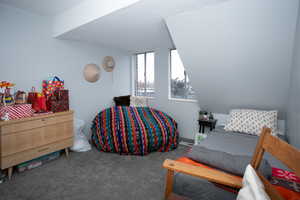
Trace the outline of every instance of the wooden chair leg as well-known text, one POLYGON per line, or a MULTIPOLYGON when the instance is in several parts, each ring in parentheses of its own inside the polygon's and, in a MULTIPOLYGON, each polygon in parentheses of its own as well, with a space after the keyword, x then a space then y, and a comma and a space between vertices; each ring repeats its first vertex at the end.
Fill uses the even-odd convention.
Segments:
POLYGON ((13 171, 13 167, 9 167, 11 168, 8 168, 8 179, 11 180, 13 171))
POLYGON ((69 156, 69 149, 67 148, 65 148, 65 152, 67 159, 69 156))
POLYGON ((173 189, 173 185, 174 171, 172 170, 168 170, 167 173, 166 181, 165 192, 165 200, 167 200, 171 193, 172 193, 173 189))

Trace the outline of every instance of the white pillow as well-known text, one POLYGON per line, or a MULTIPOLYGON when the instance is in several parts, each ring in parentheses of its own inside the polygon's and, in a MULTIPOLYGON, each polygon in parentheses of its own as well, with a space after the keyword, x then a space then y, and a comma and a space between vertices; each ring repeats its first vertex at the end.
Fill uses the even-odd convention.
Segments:
POLYGON ((242 109, 233 109, 235 110, 231 110, 230 115, 229 123, 223 128, 227 131, 229 131, 240 132, 255 135, 260 135, 261 132, 263 127, 267 127, 272 129, 272 133, 273 135, 277 135, 278 131, 277 123, 277 119, 278 111, 264 111, 260 110, 242 109))
POLYGON ((267 193, 265 191, 264 185, 260 179, 251 165, 248 165, 245 172, 243 179, 243 186, 240 190, 237 197, 237 200, 271 200, 267 193))
POLYGON ((147 104, 147 98, 144 97, 130 96, 130 106, 137 107, 145 107, 149 106, 147 104))

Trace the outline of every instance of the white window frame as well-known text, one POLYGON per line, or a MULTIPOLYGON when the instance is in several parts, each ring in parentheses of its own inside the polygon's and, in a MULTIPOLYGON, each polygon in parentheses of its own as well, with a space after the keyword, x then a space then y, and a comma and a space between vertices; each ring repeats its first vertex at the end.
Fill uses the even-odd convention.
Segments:
POLYGON ((172 87, 171 82, 172 76, 171 78, 172 74, 172 59, 171 54, 172 50, 177 50, 175 49, 169 49, 169 55, 168 53, 169 57, 168 59, 169 63, 168 68, 169 68, 168 71, 168 99, 172 101, 184 102, 197 103, 198 101, 197 99, 193 99, 181 98, 173 98, 171 93, 172 87))
MULTIPOLYGON (((147 80, 146 75, 147 70, 146 69, 147 67, 146 56, 147 58, 146 54, 149 53, 154 53, 154 60, 155 58, 155 52, 153 51, 145 51, 147 52, 143 52, 135 53, 132 57, 132 74, 131 72, 132 79, 131 77, 132 82, 131 86, 132 90, 130 91, 132 91, 131 95, 134 96, 136 96, 136 90, 137 84, 136 86, 137 76, 137 56, 141 54, 144 54, 145 60, 145 70, 144 74, 145 82, 145 84, 147 80)), ((154 96, 141 96, 139 97, 143 97, 151 99, 153 99, 156 97, 154 97, 156 93, 155 84, 155 59, 154 61, 154 96)))

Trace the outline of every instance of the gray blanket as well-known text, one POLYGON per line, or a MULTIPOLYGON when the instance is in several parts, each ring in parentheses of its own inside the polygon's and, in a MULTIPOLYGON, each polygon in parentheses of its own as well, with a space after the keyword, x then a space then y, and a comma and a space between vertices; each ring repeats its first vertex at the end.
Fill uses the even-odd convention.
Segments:
MULTIPOLYGON (((216 131, 209 133, 208 132, 208 137, 203 141, 200 142, 199 146, 216 151, 224 152, 232 155, 243 156, 251 156, 251 158, 253 154, 259 137, 258 136, 239 133, 233 132, 226 132, 225 130, 221 129, 216 129, 216 131)), ((287 170, 287 167, 275 158, 266 152, 264 155, 264 159, 268 161, 271 166, 287 170)))
MULTIPOLYGON (((241 155, 233 155, 225 152, 213 150, 214 149, 208 149, 204 147, 200 146, 196 145, 198 146, 193 146, 192 151, 186 156, 188 157, 195 161, 205 164, 212 167, 235 175, 242 176, 244 175, 245 170, 247 166, 251 161, 252 157, 251 156, 241 155)), ((259 170, 265 177, 270 178, 272 174, 272 169, 269 163, 264 159, 261 163, 259 170)))

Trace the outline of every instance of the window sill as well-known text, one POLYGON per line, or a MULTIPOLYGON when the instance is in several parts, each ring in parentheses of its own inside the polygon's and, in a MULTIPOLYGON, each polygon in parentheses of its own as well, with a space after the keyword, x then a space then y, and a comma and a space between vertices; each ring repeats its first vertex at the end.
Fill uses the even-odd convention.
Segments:
POLYGON ((196 103, 199 102, 195 99, 188 99, 174 98, 169 98, 169 100, 174 101, 183 102, 196 103))
POLYGON ((137 96, 133 95, 131 96, 138 97, 142 97, 148 99, 155 99, 155 97, 141 96, 137 96))

